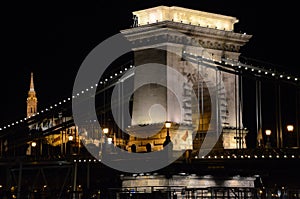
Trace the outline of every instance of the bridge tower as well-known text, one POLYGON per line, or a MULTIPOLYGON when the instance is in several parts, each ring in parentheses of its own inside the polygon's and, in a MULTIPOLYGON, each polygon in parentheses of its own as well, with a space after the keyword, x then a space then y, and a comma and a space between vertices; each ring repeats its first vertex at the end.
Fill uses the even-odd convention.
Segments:
POLYGON ((27 117, 31 117, 33 115, 37 113, 37 101, 38 103, 37 99, 36 94, 34 87, 33 74, 31 71, 30 86, 30 88, 28 92, 27 103, 27 117))
MULTIPOLYGON (((132 44, 134 53, 134 88, 131 125, 127 128, 131 135, 127 146, 129 151, 136 152, 142 152, 158 151, 163 149, 165 141, 171 138, 173 154, 169 153, 167 155, 183 154, 184 159, 188 160, 200 151, 209 151, 213 149, 229 149, 246 148, 245 141, 246 132, 242 123, 239 77, 233 69, 221 70, 220 68, 227 59, 238 61, 241 47, 249 41, 251 35, 243 34, 234 32, 234 24, 239 21, 234 17, 177 7, 158 6, 153 8, 133 12, 136 27, 121 31, 132 44), (213 146, 205 148, 205 139, 210 139, 217 134, 213 146), (192 93, 196 96, 196 103, 193 99, 192 93), (179 151, 184 153, 175 153, 179 151), (168 126, 164 124, 172 124, 168 126)), ((220 179, 210 176, 189 176, 187 180, 186 172, 179 175, 170 175, 169 174, 160 176, 154 175, 139 177, 124 176, 122 180, 122 187, 136 187, 138 192, 143 189, 150 194, 149 185, 154 187, 165 186, 170 198, 170 190, 174 189, 173 195, 183 198, 186 194, 175 190, 178 186, 187 187, 193 189, 201 189, 208 186, 222 186, 226 187, 235 186, 247 188, 253 188, 255 179, 251 177, 226 178, 220 179)), ((189 167, 181 168, 189 173, 189 167)), ((201 195, 194 190, 194 195, 201 195)), ((212 196, 209 192, 205 196, 212 196)))
POLYGON ((238 61, 241 47, 247 43, 252 36, 234 32, 234 25, 239 20, 233 17, 178 7, 160 6, 134 12, 135 27, 121 31, 133 45, 135 70, 134 81, 135 92, 133 98, 132 122, 128 130, 131 134, 129 142, 127 146, 129 151, 133 148, 137 152, 144 152, 161 150, 166 139, 167 131, 162 125, 167 121, 171 122, 170 134, 172 142, 176 143, 173 150, 199 150, 208 131, 213 108, 211 98, 217 99, 218 106, 216 110, 221 119, 222 133, 215 147, 229 149, 246 147, 245 140, 246 132, 242 123, 242 115, 240 95, 239 76, 234 74, 234 70, 230 71, 219 70, 217 64, 208 67, 203 58, 212 60, 216 63, 220 63, 227 59, 238 61), (196 95, 199 101, 198 107, 200 115, 199 120, 192 124, 193 114, 189 102, 181 107, 177 102, 185 100, 187 89, 192 89, 196 95), (152 70, 140 65, 152 63, 165 65, 174 69, 187 78, 191 85, 185 85, 167 69, 152 70), (166 86, 153 83, 137 88, 142 82, 153 76, 161 76, 159 81, 166 86), (144 126, 148 126, 150 130, 162 128, 160 132, 150 137, 137 138, 144 133, 144 126), (178 131, 178 125, 191 126, 178 131), (176 96, 169 89, 177 90, 180 95, 176 96), (192 130, 191 125, 197 127, 192 130), (195 134, 195 140, 191 139, 195 134), (217 91, 212 94, 212 90, 217 91))

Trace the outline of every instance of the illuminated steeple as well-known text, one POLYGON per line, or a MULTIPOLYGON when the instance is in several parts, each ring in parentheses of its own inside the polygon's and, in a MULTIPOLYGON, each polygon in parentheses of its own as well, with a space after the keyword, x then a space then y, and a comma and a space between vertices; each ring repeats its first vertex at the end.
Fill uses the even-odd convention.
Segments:
POLYGON ((33 73, 31 71, 31 76, 30 87, 30 91, 34 91, 34 87, 33 78, 33 73))
POLYGON ((33 74, 34 73, 31 73, 30 88, 28 93, 27 102, 27 117, 29 117, 37 113, 37 100, 36 93, 34 89, 33 74))

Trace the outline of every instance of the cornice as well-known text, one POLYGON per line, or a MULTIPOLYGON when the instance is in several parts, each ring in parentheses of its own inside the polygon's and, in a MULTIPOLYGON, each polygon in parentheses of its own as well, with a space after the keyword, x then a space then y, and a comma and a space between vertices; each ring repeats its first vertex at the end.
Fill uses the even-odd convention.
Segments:
POLYGON ((166 42, 179 44, 186 45, 197 46, 212 49, 223 50, 235 52, 239 51, 241 46, 245 45, 250 39, 253 35, 250 35, 221 30, 198 26, 170 21, 165 21, 156 23, 123 30, 121 32, 135 47, 143 45, 162 43, 166 43, 166 42))

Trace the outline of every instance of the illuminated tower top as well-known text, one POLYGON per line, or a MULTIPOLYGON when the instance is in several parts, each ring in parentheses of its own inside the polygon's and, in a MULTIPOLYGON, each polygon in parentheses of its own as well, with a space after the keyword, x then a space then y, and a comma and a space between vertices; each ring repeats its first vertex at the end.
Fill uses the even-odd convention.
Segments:
POLYGON ((220 30, 233 31, 234 29, 234 24, 238 22, 238 19, 234 17, 217 14, 211 13, 195 10, 179 7, 174 6, 170 7, 166 6, 160 6, 152 8, 146 9, 133 12, 133 15, 137 16, 138 25, 143 25, 165 21, 171 21, 184 23, 199 26, 218 29, 220 30))
POLYGON ((34 88, 33 75, 32 71, 31 73, 31 77, 30 84, 30 91, 33 91, 35 94, 34 88))
POLYGON ((34 89, 33 74, 34 73, 31 73, 30 86, 30 88, 28 92, 27 103, 27 117, 29 117, 37 113, 37 100, 36 93, 34 89))

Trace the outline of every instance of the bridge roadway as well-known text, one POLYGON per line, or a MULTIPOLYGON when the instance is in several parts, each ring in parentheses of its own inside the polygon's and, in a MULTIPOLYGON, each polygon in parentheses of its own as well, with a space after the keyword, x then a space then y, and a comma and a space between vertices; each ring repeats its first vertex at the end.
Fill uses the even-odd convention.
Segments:
MULTIPOLYGON (((108 167, 100 161, 95 159, 86 151, 82 151, 81 155, 72 155, 49 157, 40 156, 6 157, 0 157, 0 167, 1 191, 8 190, 12 187, 15 187, 15 194, 26 194, 30 188, 34 191, 39 192, 45 184, 48 190, 52 190, 53 194, 64 196, 68 192, 83 192, 96 193, 99 189, 102 193, 106 193, 110 188, 120 188, 121 184, 120 175, 135 175, 113 169, 108 167), (71 187, 76 184, 77 190, 71 187), (77 180, 74 185, 74 178, 77 180), (77 186, 81 186, 80 190, 77 186)), ((198 176, 210 175, 216 178, 222 177, 223 178, 236 176, 247 177, 257 177, 256 184, 258 189, 265 187, 270 188, 277 186, 293 189, 300 189, 300 154, 299 149, 273 149, 269 150, 261 149, 245 149, 243 150, 223 150, 213 151, 205 157, 191 157, 187 159, 182 157, 165 168, 148 173, 147 175, 159 174, 167 176, 178 175, 187 175, 195 174, 198 176)), ((112 153, 107 157, 113 160, 116 154, 112 153)), ((126 163, 127 160, 116 159, 121 164, 126 163)))
MULTIPOLYGON (((47 190, 51 190, 51 194, 49 192, 42 193, 54 196, 51 198, 58 198, 59 194, 62 198, 68 198, 70 193, 94 194, 100 192, 104 194, 109 194, 111 188, 120 188, 121 184, 120 175, 132 175, 108 167, 98 160, 94 158, 85 150, 81 148, 80 155, 62 155, 55 153, 42 156, 38 155, 34 156, 12 156, 8 157, 2 156, 0 159, 0 175, 2 190, 8 190, 12 187, 15 187, 15 193, 20 195, 27 194, 28 190, 34 191, 42 190, 44 185, 47 185, 47 190), (74 184, 75 172, 77 176, 76 190, 73 190, 74 184)), ((198 153, 192 153, 191 157, 187 159, 183 157, 166 167, 150 173, 150 175, 157 173, 168 176, 181 174, 186 175, 195 174, 199 176, 211 175, 215 178, 229 178, 234 176, 257 177, 257 189, 261 189, 262 187, 273 188, 274 186, 285 187, 285 189, 293 189, 300 190, 300 150, 296 148, 292 149, 284 148, 286 149, 262 149, 215 150, 203 157, 194 156, 198 153)), ((115 158, 116 154, 112 153, 105 157, 118 162, 120 164, 126 164, 126 162, 131 160, 122 160, 115 158)), ((40 199, 40 196, 35 197, 40 199)))

